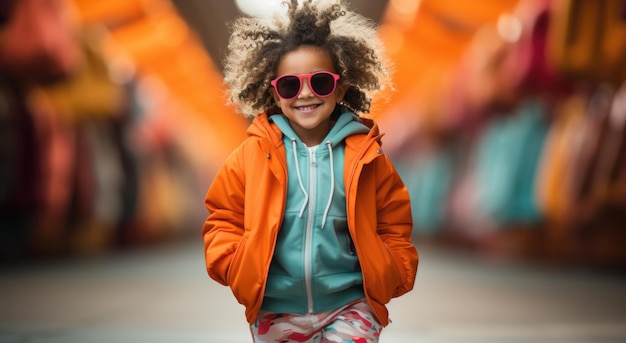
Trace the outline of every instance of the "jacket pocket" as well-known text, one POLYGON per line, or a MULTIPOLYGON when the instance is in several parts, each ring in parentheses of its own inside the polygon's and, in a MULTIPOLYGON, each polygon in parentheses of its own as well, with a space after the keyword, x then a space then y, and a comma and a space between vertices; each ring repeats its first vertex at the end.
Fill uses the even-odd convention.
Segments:
POLYGON ((227 280, 228 284, 232 286, 235 276, 239 273, 241 269, 241 265, 248 236, 247 231, 242 237, 239 244, 232 257, 227 273, 227 280))
POLYGON ((403 280, 401 280, 401 276, 402 274, 400 270, 400 267, 391 250, 387 244, 383 243, 384 246, 391 260, 391 264, 392 264, 389 268, 390 272, 393 272, 396 277, 398 281, 396 284, 396 287, 395 286, 393 290, 395 293, 395 288, 399 286, 400 286, 403 280))
POLYGON ((402 283, 401 274, 396 261, 389 247, 378 237, 375 249, 373 248, 369 253, 368 259, 371 267, 365 278, 367 283, 366 287, 369 295, 382 304, 388 303, 392 298, 396 288, 402 283))

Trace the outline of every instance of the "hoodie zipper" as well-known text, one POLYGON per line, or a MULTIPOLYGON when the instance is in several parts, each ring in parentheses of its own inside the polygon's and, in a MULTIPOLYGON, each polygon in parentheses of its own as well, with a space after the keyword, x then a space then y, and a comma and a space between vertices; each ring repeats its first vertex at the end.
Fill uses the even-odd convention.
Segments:
POLYGON ((311 259, 312 249, 311 249, 313 229, 313 222, 315 210, 316 198, 316 170, 317 162, 315 153, 317 149, 309 149, 309 160, 309 210, 307 218, 305 238, 305 253, 304 257, 305 285, 307 297, 308 311, 309 314, 313 313, 313 302, 311 280, 311 259))

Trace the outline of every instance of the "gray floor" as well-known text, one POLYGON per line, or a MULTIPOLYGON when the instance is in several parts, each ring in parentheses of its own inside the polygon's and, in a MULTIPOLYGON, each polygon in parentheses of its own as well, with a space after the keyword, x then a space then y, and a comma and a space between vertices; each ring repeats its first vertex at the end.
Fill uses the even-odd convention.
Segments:
MULTIPOLYGON (((72 343, 127 342, 205 342, 228 343, 250 342, 241 307, 234 300, 227 289, 211 281, 204 272, 201 242, 187 242, 179 244, 138 250, 86 259, 41 264, 20 269, 2 270, 0 276, 0 342, 72 343)), ((429 244, 417 244, 422 257, 415 290, 390 304, 392 324, 383 331, 381 343, 428 342, 626 342, 626 277, 614 273, 533 266, 448 252, 429 244)))

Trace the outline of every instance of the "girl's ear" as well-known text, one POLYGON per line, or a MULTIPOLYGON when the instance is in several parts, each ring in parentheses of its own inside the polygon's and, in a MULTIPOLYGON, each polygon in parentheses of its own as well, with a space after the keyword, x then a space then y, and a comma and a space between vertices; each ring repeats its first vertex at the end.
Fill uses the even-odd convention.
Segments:
POLYGON ((270 90, 269 91, 274 100, 275 103, 277 107, 280 107, 280 98, 273 87, 272 87, 268 89, 270 90))
POLYGON ((336 97, 337 103, 341 103, 347 91, 348 87, 349 86, 339 83, 335 91, 335 95, 336 97))

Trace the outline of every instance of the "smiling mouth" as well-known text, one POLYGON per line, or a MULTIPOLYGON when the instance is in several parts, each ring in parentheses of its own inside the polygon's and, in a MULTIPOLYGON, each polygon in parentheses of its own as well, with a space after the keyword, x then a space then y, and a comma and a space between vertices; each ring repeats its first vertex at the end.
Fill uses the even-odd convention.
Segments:
POLYGON ((311 112, 316 109, 316 108, 320 106, 319 104, 312 104, 314 105, 300 106, 296 107, 297 110, 303 112, 311 112))

